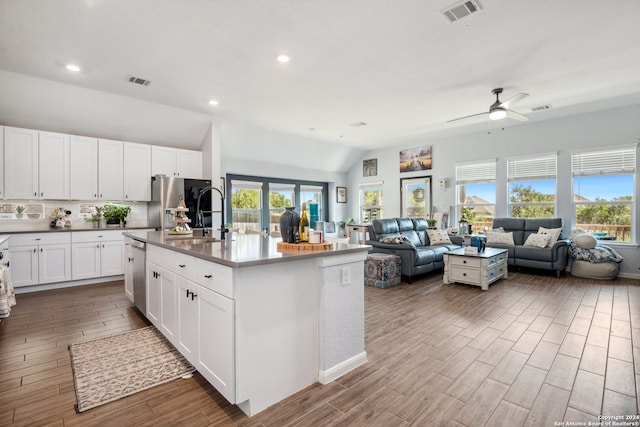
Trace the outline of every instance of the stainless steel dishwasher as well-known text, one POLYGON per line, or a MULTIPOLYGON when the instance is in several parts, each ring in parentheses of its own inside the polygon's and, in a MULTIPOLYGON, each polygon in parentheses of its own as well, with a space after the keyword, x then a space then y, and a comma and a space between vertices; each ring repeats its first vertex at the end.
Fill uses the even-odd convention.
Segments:
POLYGON ((136 240, 132 240, 131 244, 133 259, 133 286, 134 304, 142 314, 146 317, 146 243, 136 240))

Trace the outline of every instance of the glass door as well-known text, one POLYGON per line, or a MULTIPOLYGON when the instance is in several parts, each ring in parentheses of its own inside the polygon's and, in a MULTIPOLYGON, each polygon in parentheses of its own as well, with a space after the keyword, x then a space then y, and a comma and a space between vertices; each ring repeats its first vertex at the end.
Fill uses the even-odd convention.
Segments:
POLYGON ((407 178, 401 179, 401 188, 402 208, 401 206, 402 217, 411 218, 430 218, 432 213, 431 180, 430 176, 425 177, 407 178))

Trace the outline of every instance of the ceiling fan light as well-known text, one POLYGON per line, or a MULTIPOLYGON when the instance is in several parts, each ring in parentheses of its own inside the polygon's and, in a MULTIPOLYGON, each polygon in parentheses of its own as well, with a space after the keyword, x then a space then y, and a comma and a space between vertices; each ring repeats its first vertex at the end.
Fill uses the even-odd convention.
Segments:
POLYGON ((491 110, 489 114, 489 118, 492 120, 500 120, 505 118, 507 114, 505 109, 501 108, 496 108, 492 110, 491 110))

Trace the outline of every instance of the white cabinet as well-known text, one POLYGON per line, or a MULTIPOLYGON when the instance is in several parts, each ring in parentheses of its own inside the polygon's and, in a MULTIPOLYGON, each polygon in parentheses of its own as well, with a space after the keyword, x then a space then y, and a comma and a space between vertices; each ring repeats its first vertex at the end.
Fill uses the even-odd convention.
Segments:
POLYGON ((133 251, 131 245, 132 238, 125 237, 124 250, 124 263, 125 285, 125 294, 129 300, 133 303, 134 302, 133 285, 133 251))
POLYGON ((5 185, 5 197, 12 199, 32 199, 38 197, 38 131, 11 127, 4 127, 4 163, 5 185))
POLYGON ((123 142, 103 139, 98 140, 98 198, 102 200, 123 200, 123 142))
POLYGON ((71 136, 69 143, 69 198, 75 200, 96 200, 98 197, 98 139, 79 136, 71 136))
POLYGON ((147 290, 146 295, 146 306, 147 310, 146 315, 147 319, 153 323, 158 328, 160 328, 161 308, 161 296, 160 277, 157 270, 157 266, 152 263, 147 261, 146 266, 146 286, 147 290))
POLYGON ((160 311, 160 330, 174 345, 177 343, 178 327, 177 313, 178 313, 177 303, 176 274, 156 265, 155 269, 158 275, 161 296, 160 301, 161 306, 160 311))
POLYGON ((177 176, 185 178, 202 179, 202 153, 198 151, 179 149, 167 147, 152 146, 152 175, 156 175, 177 176))
POLYGON ((151 146, 142 144, 128 143, 124 143, 124 199, 134 201, 151 201, 151 146))
POLYGON ((4 188, 4 127, 0 125, 0 164, 3 168, 3 172, 1 173, 0 174, 0 198, 4 198, 5 197, 4 188))
POLYGON ((198 336, 198 320, 199 314, 195 300, 197 292, 197 285, 193 282, 178 275, 176 278, 178 318, 178 337, 176 345, 178 349, 194 366, 197 364, 198 336))
POLYGON ((72 232, 72 279, 75 280, 121 275, 125 273, 124 260, 124 238, 121 231, 111 230, 101 230, 97 231, 72 232))
POLYGON ((71 249, 69 233, 61 232, 59 233, 32 233, 13 235, 10 241, 11 266, 12 282, 15 287, 60 282, 71 280, 71 249))
POLYGON ((38 198, 43 199, 51 199, 62 200, 69 199, 70 195, 69 190, 69 136, 64 134, 40 131, 39 134, 39 139, 38 162, 39 166, 38 181, 38 198))

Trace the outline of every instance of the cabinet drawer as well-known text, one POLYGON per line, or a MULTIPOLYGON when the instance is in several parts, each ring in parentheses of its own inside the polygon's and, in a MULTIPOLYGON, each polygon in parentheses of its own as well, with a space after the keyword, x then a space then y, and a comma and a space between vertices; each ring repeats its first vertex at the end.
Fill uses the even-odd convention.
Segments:
POLYGON ((223 295, 234 300, 233 293, 233 272, 232 268, 221 265, 198 258, 195 259, 196 267, 196 273, 195 282, 206 288, 223 295))
POLYGON ((9 243, 11 247, 20 246, 27 246, 49 244, 60 244, 71 243, 70 232, 52 232, 50 233, 33 233, 12 235, 9 243))
POLYGON ((490 283, 504 276, 506 265, 503 263, 494 266, 488 269, 487 275, 487 279, 488 283, 490 283))
POLYGON ((147 245, 147 260, 152 262, 158 265, 163 266, 172 272, 190 280, 194 280, 195 276, 195 266, 194 257, 178 252, 168 250, 151 245, 147 245))
POLYGON ((475 284, 479 284, 481 280, 481 273, 479 269, 465 268, 458 267, 450 270, 450 276, 453 281, 459 282, 463 282, 475 284))
POLYGON ((449 255, 448 259, 450 264, 458 266, 464 266, 478 268, 481 266, 482 259, 473 257, 465 256, 461 256, 449 255))
POLYGON ((77 231, 71 232, 71 241, 74 243, 80 243, 100 241, 124 241, 123 230, 93 230, 91 231, 77 231))

